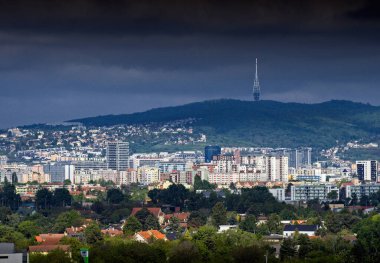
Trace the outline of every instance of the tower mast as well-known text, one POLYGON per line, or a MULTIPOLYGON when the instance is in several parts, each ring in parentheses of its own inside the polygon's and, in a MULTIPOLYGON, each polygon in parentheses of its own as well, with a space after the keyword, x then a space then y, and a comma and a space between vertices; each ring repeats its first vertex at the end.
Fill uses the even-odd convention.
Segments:
POLYGON ((253 88, 253 93, 254 101, 259 101, 260 99, 260 86, 258 76, 258 66, 257 57, 256 59, 256 65, 255 78, 253 88))

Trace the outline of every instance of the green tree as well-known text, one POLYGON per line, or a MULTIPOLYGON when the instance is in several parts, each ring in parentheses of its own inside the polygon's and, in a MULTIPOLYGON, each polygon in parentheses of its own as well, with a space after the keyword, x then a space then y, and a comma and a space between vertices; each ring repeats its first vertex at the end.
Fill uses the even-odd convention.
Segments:
POLYGON ((126 221, 123 227, 123 230, 124 234, 128 235, 132 235, 137 232, 142 230, 142 225, 139 221, 135 216, 130 216, 126 221))
POLYGON ((345 211, 343 211, 339 213, 330 213, 326 216, 325 225, 328 231, 332 232, 333 233, 337 233, 344 229, 350 229, 354 226, 353 225, 359 222, 360 218, 356 216, 354 216, 350 213, 345 211))
POLYGON ((118 209, 113 211, 109 218, 111 222, 112 223, 118 223, 123 219, 127 218, 130 214, 130 210, 127 208, 121 208, 123 209, 118 209))
POLYGON ((118 204, 122 202, 124 200, 124 196, 121 190, 116 188, 112 188, 107 191, 107 199, 110 203, 114 204, 118 204))
POLYGON ((169 254, 169 262, 172 263, 182 262, 183 263, 192 263, 201 262, 201 255, 197 247, 191 242, 187 241, 184 241, 173 247, 169 254))
POLYGON ((27 220, 22 222, 18 225, 18 231, 22 233, 27 238, 31 238, 41 233, 41 230, 34 221, 27 220))
POLYGON ((327 198, 331 200, 336 200, 338 199, 338 195, 337 191, 331 191, 327 194, 327 198))
POLYGON ((271 214, 268 219, 267 224, 268 228, 270 232, 270 233, 274 233, 279 234, 282 230, 281 220, 279 216, 276 214, 271 214))
POLYGON ((86 246, 81 242, 80 242, 78 238, 72 238, 65 236, 60 240, 60 244, 64 245, 68 245, 70 246, 70 250, 72 257, 72 258, 74 261, 75 262, 83 262, 83 259, 80 253, 80 249, 86 246))
POLYGON ((144 223, 143 228, 145 230, 149 230, 154 229, 156 230, 160 228, 158 220, 151 214, 149 214, 144 223))
POLYGON ((52 203, 53 196, 51 192, 48 189, 44 188, 37 191, 35 197, 35 201, 37 209, 47 209, 51 207, 52 203))
POLYGON ((16 172, 13 172, 12 175, 12 184, 17 184, 18 182, 18 178, 16 172))
POLYGON ((73 226, 77 227, 82 225, 83 223, 83 219, 79 213, 80 212, 78 212, 74 210, 69 210, 71 211, 60 213, 56 220, 53 227, 53 231, 60 233, 64 232, 66 228, 73 226))
POLYGON ((239 224, 239 228, 245 231, 253 233, 256 233, 257 228, 256 224, 257 222, 255 216, 251 215, 247 215, 244 221, 243 221, 239 224))
POLYGON ((236 262, 242 262, 259 263, 263 262, 264 256, 266 252, 263 248, 257 245, 252 246, 238 247, 233 250, 232 255, 235 263, 236 262))
POLYGON ((66 188, 58 188, 54 190, 54 191, 52 199, 53 205, 57 207, 61 206, 64 207, 70 205, 71 205, 72 198, 69 192, 66 188))
POLYGON ((144 227, 145 223, 145 222, 148 216, 151 215, 152 215, 147 208, 143 207, 145 208, 140 209, 135 215, 135 216, 144 227))
POLYGON ((206 225, 201 227, 197 230, 197 231, 193 236, 193 240, 197 246, 202 256, 202 261, 206 262, 210 261, 211 254, 216 250, 217 246, 216 236, 217 234, 217 230, 215 227, 206 225))
POLYGON ((93 223, 86 227, 84 233, 85 239, 88 244, 93 244, 103 239, 100 228, 99 227, 96 223, 93 223))
POLYGON ((23 234, 19 232, 8 226, 2 225, 0 225, 0 242, 15 243, 15 246, 19 249, 25 249, 28 245, 28 241, 24 236, 23 234))
POLYGON ((67 185, 65 186, 70 185, 73 183, 69 180, 69 179, 65 179, 64 181, 64 185, 67 185))
POLYGON ((282 243, 281 245, 280 252, 280 257, 283 261, 291 258, 296 256, 296 244, 292 238, 285 238, 282 243))
POLYGON ((169 220, 169 226, 172 231, 177 232, 180 230, 180 222, 178 218, 174 216, 172 216, 169 220))
POLYGON ((200 176, 195 176, 194 179, 194 185, 193 183, 194 190, 211 190, 215 189, 216 186, 212 184, 211 184, 206 180, 202 180, 200 176))
POLYGON ((160 190, 158 197, 161 203, 168 204, 175 206, 179 206, 183 208, 185 200, 188 198, 189 192, 182 184, 173 184, 168 187, 168 189, 160 190))
POLYGON ((9 207, 1 206, 0 207, 0 223, 5 224, 7 223, 8 217, 8 216, 12 214, 12 212, 10 208, 9 207))
POLYGON ((105 210, 105 206, 104 206, 103 202, 99 201, 95 201, 91 206, 91 210, 92 210, 98 214, 100 214, 105 210))
POLYGON ((49 252, 47 255, 41 254, 40 253, 30 254, 30 263, 64 263, 71 262, 71 259, 69 255, 65 252, 61 250, 56 250, 49 252))
POLYGON ((223 225, 227 224, 227 212, 222 202, 217 202, 219 203, 216 203, 212 210, 211 219, 212 217, 212 224, 217 227, 219 227, 219 225, 223 225))
POLYGON ((358 198, 356 193, 353 193, 351 197, 351 205, 353 205, 354 206, 358 204, 358 198))
POLYGON ((21 201, 20 195, 16 194, 15 186, 14 185, 9 183, 6 181, 5 180, 2 188, 0 192, 0 205, 8 207, 13 211, 16 211, 18 208, 21 201))
POLYGON ((191 212, 188 220, 188 224, 189 226, 197 228, 206 224, 207 222, 207 216, 203 213, 199 211, 194 211, 192 212, 191 212))
POLYGON ((357 241, 355 244, 353 251, 354 256, 358 262, 378 262, 380 255, 380 215, 378 214, 363 220, 356 226, 357 237, 357 241))
POLYGON ((195 176, 194 178, 194 182, 193 186, 194 190, 199 190, 203 189, 203 187, 202 180, 200 176, 195 176))
POLYGON ((152 189, 154 190, 150 190, 148 193, 148 197, 152 200, 153 204, 157 204, 159 199, 160 190, 158 189, 152 189))
POLYGON ((299 246, 298 252, 298 256, 303 259, 305 258, 307 254, 313 250, 311 241, 310 240, 308 236, 303 234, 300 234, 297 239, 297 241, 296 241, 299 246))
POLYGON ((13 214, 7 215, 7 217, 6 221, 7 225, 8 225, 15 228, 18 226, 21 221, 21 219, 20 215, 16 213, 11 213, 13 214))

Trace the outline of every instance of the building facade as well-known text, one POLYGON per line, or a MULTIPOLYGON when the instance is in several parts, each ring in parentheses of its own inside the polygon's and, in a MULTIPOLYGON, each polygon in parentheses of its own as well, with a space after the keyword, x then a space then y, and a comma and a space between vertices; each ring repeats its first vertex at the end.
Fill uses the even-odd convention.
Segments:
POLYGON ((116 141, 114 142, 108 142, 107 145, 106 153, 107 157, 107 163, 108 169, 110 169, 120 171, 126 171, 128 167, 129 151, 129 143, 127 142, 116 141))

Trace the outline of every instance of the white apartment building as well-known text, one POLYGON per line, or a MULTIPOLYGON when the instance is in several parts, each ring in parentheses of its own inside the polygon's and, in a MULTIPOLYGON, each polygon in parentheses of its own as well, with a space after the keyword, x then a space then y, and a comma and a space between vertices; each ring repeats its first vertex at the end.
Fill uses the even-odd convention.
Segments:
POLYGON ((276 156, 278 157, 273 156, 269 156, 267 157, 266 158, 266 171, 268 178, 269 181, 274 181, 272 182, 278 181, 287 182, 288 180, 288 157, 284 156, 276 156))
POLYGON ((141 167, 137 169, 138 181, 142 184, 147 185, 153 183, 158 183, 160 180, 160 172, 159 168, 153 167, 141 167))

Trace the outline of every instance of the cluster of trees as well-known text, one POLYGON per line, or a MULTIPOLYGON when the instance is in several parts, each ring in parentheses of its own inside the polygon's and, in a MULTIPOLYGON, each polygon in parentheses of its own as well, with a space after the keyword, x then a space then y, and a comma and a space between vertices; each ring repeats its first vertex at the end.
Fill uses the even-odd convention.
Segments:
POLYGON ((195 176, 194 180, 194 184, 193 186, 195 191, 198 190, 212 190, 216 188, 216 185, 214 184, 212 184, 206 180, 202 180, 200 176, 195 176))
MULTIPOLYGON (((311 239, 305 235, 297 234, 292 238, 284 239, 279 250, 279 258, 276 258, 276 250, 260 236, 243 230, 229 230, 220 234, 213 225, 207 225, 200 227, 195 231, 188 231, 177 240, 164 242, 152 240, 148 245, 123 238, 95 238, 89 242, 83 242, 70 238, 66 238, 61 242, 73 246, 72 254, 74 262, 81 262, 79 247, 89 247, 91 262, 195 262, 265 262, 265 257, 271 262, 377 262, 380 255, 380 215, 375 215, 363 220, 354 227, 358 238, 356 242, 346 240, 344 234, 328 234, 323 237, 311 239)), ((30 262, 48 262, 71 262, 60 252, 55 251, 46 256, 34 255, 30 257, 30 262), (59 255, 66 260, 58 261, 59 255)))
POLYGON ((169 204, 175 206, 184 207, 185 203, 185 202, 189 197, 191 192, 187 189, 181 184, 177 185, 178 184, 173 184, 168 187, 168 189, 158 190, 160 189, 154 189, 148 192, 148 195, 151 199, 154 204, 169 204))
POLYGON ((66 188, 58 188, 53 191, 55 192, 52 192, 45 188, 42 188, 36 192, 35 199, 35 204, 37 209, 49 209, 53 207, 61 207, 70 206, 72 202, 72 198, 69 192, 66 188))
MULTIPOLYGON (((301 262, 376 262, 380 249, 380 215, 370 216, 344 210, 339 213, 334 213, 329 210, 327 205, 321 205, 318 200, 309 201, 307 208, 292 206, 277 202, 264 186, 251 189, 243 189, 241 194, 233 194, 227 191, 218 194, 209 188, 206 194, 188 190, 181 185, 172 185, 166 190, 152 190, 148 192, 154 206, 168 205, 179 206, 185 211, 189 211, 188 230, 181 228, 178 219, 172 217, 169 224, 169 229, 177 234, 178 240, 167 242, 153 242, 149 245, 132 242, 130 238, 136 231, 160 228, 157 218, 144 207, 133 216, 129 216, 133 207, 141 205, 141 198, 147 191, 136 186, 119 189, 111 188, 105 193, 98 195, 98 199, 91 206, 92 213, 86 217, 98 222, 87 227, 82 240, 63 238, 62 244, 70 244, 74 262, 81 262, 78 248, 89 247, 91 252, 91 261, 100 262, 118 261, 123 262, 179 262, 256 262, 263 262, 265 256, 272 262, 282 261, 301 262), (263 236, 273 233, 282 233, 281 220, 287 219, 307 219, 309 224, 325 225, 318 232, 320 238, 312 239, 299 235, 282 243, 280 260, 275 259, 273 249, 264 241, 263 236), (123 238, 110 238, 101 236, 100 226, 112 223, 119 223, 121 219, 126 219, 123 238), (226 224, 238 225, 238 230, 220 234, 217 233, 217 226, 226 224), (345 236, 352 236, 356 232, 358 240, 355 244, 345 240, 345 236), (267 222, 258 224, 259 216, 267 216, 267 222), (245 220, 240 220, 239 213, 246 213, 245 220)), ((37 213, 27 216, 21 216, 14 212, 15 208, 11 205, 18 196, 13 185, 5 183, 0 192, 0 224, 0 242, 14 242, 17 248, 22 249, 35 243, 34 236, 43 233, 63 233, 66 227, 83 225, 85 219, 80 213, 86 209, 80 206, 76 207, 68 191, 64 188, 56 189, 53 193, 43 188, 37 192, 36 201, 37 213)), ((67 259, 57 251, 45 256, 40 255, 31 257, 31 262, 56 262, 54 258, 67 259)), ((370 196, 374 201, 380 194, 370 196)))
POLYGON ((7 207, 14 211, 18 209, 19 205, 21 204, 21 200, 20 195, 16 194, 16 192, 14 184, 8 183, 7 180, 6 180, 3 185, 0 189, 0 206, 7 207))
POLYGON ((369 196, 365 195, 361 196, 360 201, 354 192, 351 199, 346 200, 346 202, 349 202, 351 206, 352 205, 370 206, 368 205, 376 206, 380 204, 380 190, 379 192, 373 193, 369 196))

